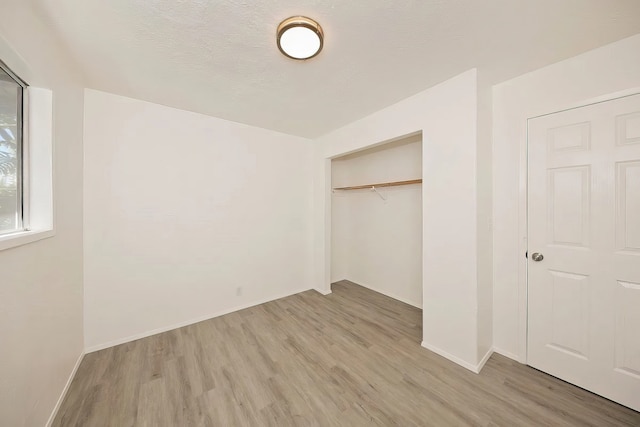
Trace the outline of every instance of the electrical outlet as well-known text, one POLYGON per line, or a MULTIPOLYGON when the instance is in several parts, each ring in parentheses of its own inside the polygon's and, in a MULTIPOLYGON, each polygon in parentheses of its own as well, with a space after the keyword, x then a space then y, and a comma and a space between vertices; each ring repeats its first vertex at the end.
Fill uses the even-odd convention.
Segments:
POLYGON ((242 296, 243 290, 243 289, 241 286, 236 288, 236 295, 238 296, 242 296))

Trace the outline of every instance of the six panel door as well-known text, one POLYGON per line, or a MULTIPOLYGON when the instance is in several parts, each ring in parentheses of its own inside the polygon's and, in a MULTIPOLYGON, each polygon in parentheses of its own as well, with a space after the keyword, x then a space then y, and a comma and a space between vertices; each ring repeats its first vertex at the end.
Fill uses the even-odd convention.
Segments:
POLYGON ((528 351, 527 364, 634 409, 640 411, 640 94, 553 114, 529 120, 528 127, 528 351))

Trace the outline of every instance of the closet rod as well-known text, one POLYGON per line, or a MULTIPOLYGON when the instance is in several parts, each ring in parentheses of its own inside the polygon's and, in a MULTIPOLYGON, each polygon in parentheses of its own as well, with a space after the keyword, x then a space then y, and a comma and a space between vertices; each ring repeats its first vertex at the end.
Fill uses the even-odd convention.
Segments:
POLYGON ((365 185, 334 188, 332 190, 352 190, 367 189, 383 187, 399 186, 406 185, 417 184, 422 183, 422 179, 414 179, 416 180, 398 181, 381 183, 365 185))

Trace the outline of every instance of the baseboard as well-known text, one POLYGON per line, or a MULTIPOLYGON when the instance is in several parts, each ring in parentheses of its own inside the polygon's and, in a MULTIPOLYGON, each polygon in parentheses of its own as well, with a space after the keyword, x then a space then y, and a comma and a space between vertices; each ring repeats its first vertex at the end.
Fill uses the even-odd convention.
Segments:
POLYGON ((494 347, 493 350, 494 352, 513 360, 522 363, 519 357, 513 353, 494 347))
POLYGON ((489 359, 493 352, 493 349, 490 349, 487 353, 477 365, 475 365, 466 361, 443 350, 433 346, 423 341, 421 344, 421 346, 461 366, 477 374, 479 374, 481 370, 489 359))
POLYGON ((480 373, 484 366, 490 358, 492 355, 494 351, 493 348, 490 348, 482 359, 481 359, 476 368, 477 369, 476 373, 480 373))
POLYGON ((75 365, 72 370, 68 379, 54 408, 46 424, 46 427, 50 427, 54 420, 68 391, 78 369, 85 355, 85 352, 82 352, 78 358, 75 365))
POLYGON ((197 323, 228 314, 234 312, 259 305, 296 294, 310 290, 310 287, 292 292, 287 292, 287 293, 241 305, 236 307, 211 314, 209 314, 185 321, 148 331, 132 335, 127 337, 114 340, 104 343, 92 346, 85 349, 85 353, 91 353, 147 337, 197 323))
POLYGON ((384 291, 372 286, 370 286, 359 281, 351 280, 346 278, 345 280, 355 284, 366 288, 399 301, 417 308, 422 309, 421 305, 416 305, 415 303, 386 291, 384 291))
POLYGON ((330 288, 327 292, 327 290, 323 290, 316 288, 314 288, 315 291, 323 295, 328 295, 332 293, 332 291, 330 288))

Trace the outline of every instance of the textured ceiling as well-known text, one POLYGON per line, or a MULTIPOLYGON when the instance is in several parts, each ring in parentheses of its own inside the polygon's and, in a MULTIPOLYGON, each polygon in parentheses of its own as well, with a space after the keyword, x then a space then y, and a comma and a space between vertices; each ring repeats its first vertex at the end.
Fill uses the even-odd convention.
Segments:
POLYGON ((226 0, 32 0, 69 49, 93 88, 305 137, 315 137, 362 117, 473 67, 479 67, 488 82, 497 82, 640 32, 640 0, 335 0, 226 0), (275 43, 275 29, 282 19, 297 14, 307 15, 321 22, 326 36, 324 50, 319 56, 306 62, 297 62, 280 55, 275 43))

